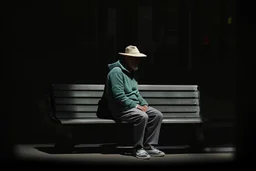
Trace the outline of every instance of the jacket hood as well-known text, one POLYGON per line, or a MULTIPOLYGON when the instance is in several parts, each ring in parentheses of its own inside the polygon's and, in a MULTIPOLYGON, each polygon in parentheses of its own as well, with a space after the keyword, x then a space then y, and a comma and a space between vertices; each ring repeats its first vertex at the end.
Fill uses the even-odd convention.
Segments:
POLYGON ((121 63, 119 59, 118 61, 117 61, 113 63, 108 65, 109 70, 114 69, 112 68, 118 67, 127 72, 130 73, 121 63))

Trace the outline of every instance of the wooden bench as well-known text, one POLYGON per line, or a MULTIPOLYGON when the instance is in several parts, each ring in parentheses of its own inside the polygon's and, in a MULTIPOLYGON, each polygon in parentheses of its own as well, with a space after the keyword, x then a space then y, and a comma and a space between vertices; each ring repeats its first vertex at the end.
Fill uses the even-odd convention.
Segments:
MULTIPOLYGON (((107 119, 100 119, 96 117, 97 104, 103 93, 104 85, 82 84, 53 84, 51 86, 49 107, 51 108, 50 117, 52 120, 63 125, 90 124, 113 124, 117 123, 113 120, 107 119)), ((162 112, 164 116, 163 120, 163 124, 170 124, 174 123, 178 124, 183 123, 187 123, 198 124, 199 126, 198 132, 196 132, 197 140, 202 141, 203 136, 201 128, 202 120, 200 112, 200 93, 197 85, 139 85, 139 90, 141 94, 151 106, 157 109, 162 112)))

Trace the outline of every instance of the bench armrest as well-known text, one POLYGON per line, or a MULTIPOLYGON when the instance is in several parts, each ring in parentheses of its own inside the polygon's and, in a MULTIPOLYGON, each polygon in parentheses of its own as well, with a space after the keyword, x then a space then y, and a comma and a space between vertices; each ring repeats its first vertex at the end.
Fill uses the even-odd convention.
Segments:
POLYGON ((46 98, 48 110, 48 114, 51 120, 56 123, 61 123, 59 119, 56 117, 55 112, 54 105, 55 107, 54 102, 52 97, 52 93, 51 92, 47 92, 45 96, 46 98))

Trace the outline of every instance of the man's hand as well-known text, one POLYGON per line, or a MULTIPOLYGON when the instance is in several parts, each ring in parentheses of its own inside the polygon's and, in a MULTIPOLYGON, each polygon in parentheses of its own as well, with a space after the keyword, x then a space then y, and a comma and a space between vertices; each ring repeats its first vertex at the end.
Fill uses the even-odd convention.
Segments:
POLYGON ((144 112, 146 112, 148 108, 148 106, 146 105, 142 106, 138 105, 137 108, 144 112))
POLYGON ((143 106, 145 110, 145 113, 148 109, 148 106, 146 105, 143 106))

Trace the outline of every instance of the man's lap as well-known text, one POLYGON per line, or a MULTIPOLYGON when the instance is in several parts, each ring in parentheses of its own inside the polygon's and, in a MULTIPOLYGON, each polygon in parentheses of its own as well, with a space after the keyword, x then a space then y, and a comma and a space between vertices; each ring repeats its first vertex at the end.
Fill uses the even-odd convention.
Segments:
POLYGON ((153 107, 149 106, 148 107, 148 108, 146 112, 143 111, 139 109, 135 108, 130 109, 119 113, 119 114, 116 115, 116 118, 121 120, 138 119, 144 117, 148 118, 148 116, 158 115, 162 115, 162 113, 158 110, 153 107))

